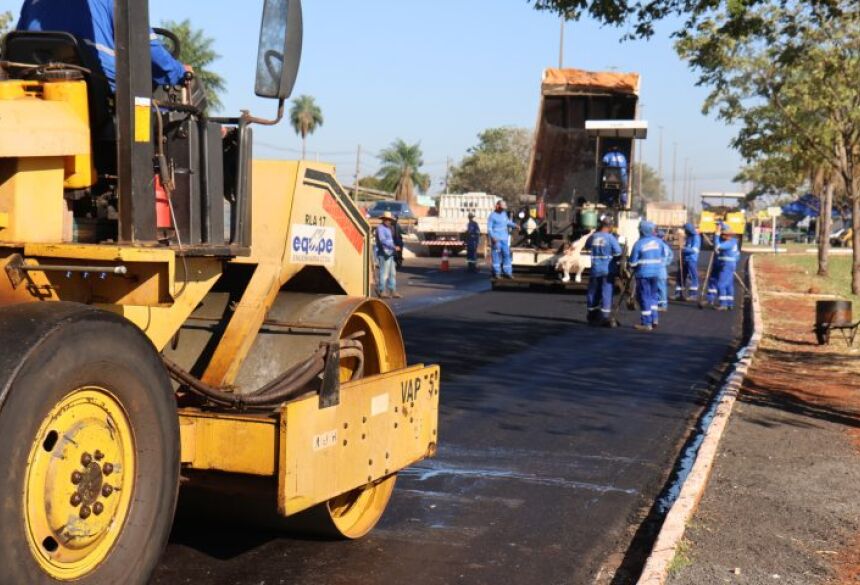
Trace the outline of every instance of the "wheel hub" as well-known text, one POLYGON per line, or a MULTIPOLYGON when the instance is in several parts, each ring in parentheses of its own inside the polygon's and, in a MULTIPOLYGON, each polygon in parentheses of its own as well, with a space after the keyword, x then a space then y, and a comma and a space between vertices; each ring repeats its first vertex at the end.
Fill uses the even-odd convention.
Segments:
POLYGON ((50 411, 34 440, 29 459, 24 503, 31 551, 45 570, 56 579, 70 580, 80 578, 95 569, 106 557, 117 540, 129 509, 134 475, 134 441, 126 413, 115 397, 107 390, 96 388, 84 388, 72 392, 50 411))

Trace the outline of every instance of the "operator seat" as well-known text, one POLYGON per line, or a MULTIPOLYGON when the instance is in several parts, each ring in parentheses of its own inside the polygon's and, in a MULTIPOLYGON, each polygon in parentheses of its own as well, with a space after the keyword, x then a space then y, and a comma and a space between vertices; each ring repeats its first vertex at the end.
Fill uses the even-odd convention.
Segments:
MULTIPOLYGON (((90 71, 83 74, 87 83, 90 123, 94 145, 99 142, 116 142, 116 133, 114 121, 113 93, 97 59, 88 51, 82 48, 80 40, 70 33, 57 31, 11 31, 5 37, 0 52, 3 60, 17 63, 38 65, 55 64, 67 64, 85 68, 90 71)), ((27 68, 13 66, 8 68, 11 78, 21 77, 26 74, 27 68)))

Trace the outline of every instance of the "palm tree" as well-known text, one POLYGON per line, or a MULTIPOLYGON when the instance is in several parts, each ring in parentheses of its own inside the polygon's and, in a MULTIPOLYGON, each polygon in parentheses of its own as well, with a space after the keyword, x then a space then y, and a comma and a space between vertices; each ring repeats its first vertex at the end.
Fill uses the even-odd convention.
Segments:
POLYGON ((411 207, 415 204, 415 187, 424 194, 430 186, 430 176, 419 171, 424 163, 420 143, 409 145, 401 139, 396 139, 390 147, 381 151, 379 155, 382 165, 376 176, 380 179, 380 189, 394 192, 397 200, 408 202, 411 207))
POLYGON ((180 22, 170 21, 163 21, 161 26, 177 35, 180 41, 181 47, 179 59, 182 63, 192 66, 196 76, 204 87, 209 111, 218 111, 222 109, 222 103, 219 96, 226 88, 226 82, 223 77, 209 68, 214 61, 221 57, 213 48, 214 38, 206 36, 203 30, 193 28, 190 20, 186 19, 180 22))
POLYGON ((297 134, 301 136, 302 140, 302 159, 306 159, 306 152, 307 136, 314 133, 317 128, 323 125, 323 116, 320 108, 316 103, 314 97, 306 95, 301 95, 293 100, 292 107, 290 111, 290 118, 292 126, 297 134))

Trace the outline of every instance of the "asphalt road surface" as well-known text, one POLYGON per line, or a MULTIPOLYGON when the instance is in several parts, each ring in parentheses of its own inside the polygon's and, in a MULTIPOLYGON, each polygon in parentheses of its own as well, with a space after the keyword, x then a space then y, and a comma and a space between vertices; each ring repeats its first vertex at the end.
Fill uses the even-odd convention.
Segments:
POLYGON ((439 457, 402 472, 388 510, 376 530, 359 542, 332 542, 297 539, 270 532, 178 521, 153 584, 197 583, 243 585, 313 583, 318 585, 447 584, 586 584, 611 581, 612 571, 622 560, 638 526, 660 492, 682 444, 707 397, 707 376, 722 362, 740 335, 741 312, 722 313, 674 303, 658 331, 649 334, 631 330, 638 313, 622 311, 624 327, 616 330, 588 328, 585 323, 584 296, 522 292, 484 292, 487 282, 456 272, 437 273, 425 265, 402 276, 408 298, 397 303, 411 361, 443 364, 439 457))

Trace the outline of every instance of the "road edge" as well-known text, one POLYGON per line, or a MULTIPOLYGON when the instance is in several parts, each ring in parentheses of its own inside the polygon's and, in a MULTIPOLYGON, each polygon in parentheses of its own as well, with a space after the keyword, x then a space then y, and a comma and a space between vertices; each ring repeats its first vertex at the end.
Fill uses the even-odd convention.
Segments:
POLYGON ((636 585, 664 585, 669 575, 669 571, 688 524, 696 510, 707 485, 720 441, 724 433, 736 399, 757 350, 763 334, 763 321, 755 274, 754 255, 751 255, 748 266, 753 326, 752 332, 746 345, 738 351, 735 362, 717 396, 719 402, 713 420, 707 430, 693 466, 681 489, 680 494, 668 512, 640 577, 636 585))

